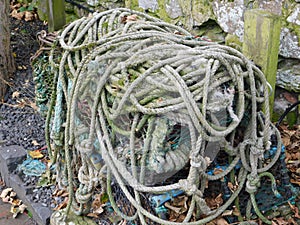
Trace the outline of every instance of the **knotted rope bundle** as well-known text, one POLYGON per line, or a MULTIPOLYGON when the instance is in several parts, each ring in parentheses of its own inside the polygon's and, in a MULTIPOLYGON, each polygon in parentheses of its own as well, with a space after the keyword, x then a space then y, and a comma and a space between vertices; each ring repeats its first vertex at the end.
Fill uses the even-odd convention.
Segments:
MULTIPOLYGON (((52 133, 51 138, 54 154, 50 149, 50 154, 58 169, 58 177, 65 173, 70 197, 68 210, 73 202, 73 210, 79 214, 88 213, 88 207, 96 187, 100 185, 105 190, 105 180, 111 204, 115 211, 127 220, 134 220, 138 217, 141 224, 146 224, 146 218, 161 224, 182 224, 164 220, 148 212, 141 204, 141 193, 157 194, 175 190, 183 190, 192 200, 184 220, 184 224, 204 224, 220 215, 235 199, 244 187, 250 193, 253 205, 258 213, 254 196, 261 176, 272 176, 268 171, 278 159, 281 150, 279 133, 272 125, 269 118, 268 85, 261 71, 238 51, 228 47, 191 38, 189 33, 178 27, 165 23, 141 13, 122 9, 116 9, 73 22, 61 32, 58 45, 61 49, 63 55, 59 58, 54 51, 50 57, 57 87, 51 102, 55 106, 53 112, 49 110, 47 122, 47 134, 52 133), (237 167, 239 163, 237 180, 238 187, 221 207, 212 210, 206 204, 203 196, 207 181, 218 180, 223 178, 237 167), (218 143, 228 156, 227 168, 219 174, 208 174, 210 163, 215 159, 207 157, 206 147, 211 143, 218 143), (115 202, 110 188, 113 178, 135 209, 135 215, 126 215, 119 210, 115 202), (265 160, 264 155, 270 148, 270 137, 273 132, 278 140, 277 151, 271 160, 265 160), (170 179, 179 171, 187 167, 188 171, 187 178, 177 180, 175 176, 171 183, 164 185, 165 180, 170 179), (206 217, 202 219, 192 218, 195 209, 206 217), (128 187, 133 188, 133 194, 128 191, 128 187), (78 177, 78 182, 74 181, 73 177, 78 177), (76 189, 75 195, 72 188, 76 189)), ((258 215, 266 221, 262 214, 258 215)))

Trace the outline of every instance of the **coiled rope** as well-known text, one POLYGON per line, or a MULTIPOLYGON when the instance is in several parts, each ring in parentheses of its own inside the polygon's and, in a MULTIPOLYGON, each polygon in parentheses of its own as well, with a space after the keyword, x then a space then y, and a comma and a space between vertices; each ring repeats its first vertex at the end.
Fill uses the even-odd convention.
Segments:
POLYGON ((124 9, 115 9, 77 20, 70 24, 59 34, 58 41, 52 49, 49 58, 56 87, 48 110, 46 130, 49 153, 58 170, 58 177, 67 178, 61 181, 61 185, 67 185, 70 197, 67 210, 73 209, 78 215, 88 213, 90 203, 96 187, 101 186, 102 190, 108 192, 111 204, 117 214, 128 220, 138 220, 144 225, 148 219, 160 224, 204 224, 219 216, 232 204, 246 184, 255 211, 266 223, 270 223, 259 211, 254 197, 261 176, 273 176, 268 171, 279 158, 281 147, 279 131, 270 123, 268 95, 268 85, 262 72, 249 60, 239 52, 229 47, 193 38, 190 33, 179 27, 166 23, 142 13, 124 9), (157 194, 177 189, 181 190, 192 199, 183 223, 164 220, 152 214, 141 205, 141 193, 157 194), (216 209, 210 209, 206 203, 203 195, 207 181, 220 180, 236 168, 240 164, 237 177, 238 187, 224 204, 216 209), (207 158, 205 150, 208 143, 218 143, 221 147, 233 160, 228 162, 227 169, 218 174, 209 175, 208 170, 212 159, 207 158), (113 180, 119 185, 126 197, 135 209, 136 215, 126 215, 119 209, 114 199, 111 186, 113 180), (270 148, 270 137, 273 132, 277 137, 277 151, 271 160, 265 160, 264 155, 270 148), (165 181, 187 166, 189 170, 187 177, 164 185, 165 181), (201 214, 201 218, 191 219, 195 210, 201 214), (129 192, 128 187, 133 188, 133 193, 129 192))

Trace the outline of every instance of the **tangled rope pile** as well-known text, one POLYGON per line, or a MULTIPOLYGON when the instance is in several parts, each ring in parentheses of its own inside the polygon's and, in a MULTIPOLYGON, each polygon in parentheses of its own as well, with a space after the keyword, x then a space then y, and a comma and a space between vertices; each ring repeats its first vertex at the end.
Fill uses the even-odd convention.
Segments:
POLYGON ((70 199, 67 208, 79 214, 88 213, 90 203, 96 187, 101 186, 103 192, 107 192, 112 206, 116 212, 126 220, 139 220, 141 224, 147 224, 147 218, 159 224, 205 224, 222 214, 233 202, 244 188, 249 193, 252 205, 258 216, 266 223, 271 223, 260 212, 256 204, 255 196, 261 177, 270 176, 275 194, 279 196, 273 175, 268 172, 280 156, 281 146, 279 131, 270 123, 268 95, 268 85, 262 72, 250 61, 239 52, 231 48, 195 38, 182 28, 166 23, 140 12, 136 12, 126 9, 114 9, 75 21, 66 27, 59 35, 58 41, 49 56, 55 86, 48 112, 46 130, 50 157, 57 167, 60 184, 68 186, 70 199), (182 223, 165 220, 149 212, 141 205, 141 195, 165 193, 173 190, 181 190, 191 199, 191 203, 182 223), (207 182, 222 179, 230 173, 236 173, 237 187, 223 205, 211 210, 205 201, 203 194, 207 188, 207 182), (220 147, 220 151, 226 154, 226 169, 216 174, 207 173, 215 159, 210 157, 207 147, 211 143, 217 143, 220 147), (111 186, 113 182, 118 184, 136 212, 131 215, 125 215, 117 206, 111 186), (175 174, 183 169, 188 169, 188 175, 183 179, 176 179, 175 174), (269 160, 264 157, 272 145, 276 145, 276 152, 269 160), (271 134, 276 136, 276 143, 271 143, 271 134))

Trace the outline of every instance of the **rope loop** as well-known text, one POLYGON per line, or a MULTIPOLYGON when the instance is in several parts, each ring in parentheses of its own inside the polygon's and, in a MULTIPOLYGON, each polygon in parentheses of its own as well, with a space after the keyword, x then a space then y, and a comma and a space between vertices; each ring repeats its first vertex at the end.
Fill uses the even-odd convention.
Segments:
POLYGON ((83 204, 84 204, 88 203, 91 199, 93 195, 93 191, 92 190, 88 191, 85 190, 81 188, 78 188, 75 193, 75 197, 78 203, 83 204))
POLYGON ((260 177, 258 176, 254 178, 254 177, 249 174, 247 177, 246 187, 246 191, 250 194, 253 194, 257 192, 258 188, 260 185, 260 177))

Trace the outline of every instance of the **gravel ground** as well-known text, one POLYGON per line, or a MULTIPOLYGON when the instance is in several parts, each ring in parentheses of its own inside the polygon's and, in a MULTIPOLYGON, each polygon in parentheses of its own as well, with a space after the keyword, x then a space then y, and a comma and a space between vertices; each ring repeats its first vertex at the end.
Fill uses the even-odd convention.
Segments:
POLYGON ((8 146, 11 145, 18 145, 22 146, 27 150, 32 150, 37 149, 45 145, 44 136, 44 118, 36 111, 34 97, 34 84, 32 78, 32 72, 30 64, 30 57, 38 50, 39 45, 36 39, 36 33, 41 30, 46 28, 41 21, 36 20, 31 22, 27 22, 11 18, 11 43, 14 56, 15 55, 17 71, 16 71, 14 79, 11 79, 11 85, 6 96, 5 101, 0 104, 0 139, 3 144, 8 146))
MULTIPOLYGON (((10 19, 11 39, 11 44, 13 53, 15 57, 16 67, 17 69, 14 76, 10 81, 10 86, 6 96, 5 97, 4 102, 0 102, 0 144, 4 146, 17 145, 22 146, 27 150, 34 150, 45 146, 44 133, 44 119, 37 111, 35 105, 34 83, 32 77, 32 72, 30 64, 30 57, 38 50, 39 46, 36 37, 36 33, 39 31, 47 28, 42 21, 35 20, 28 22, 12 18, 10 19)), ((44 194, 44 190, 34 189, 33 192, 38 192, 40 196, 33 196, 33 202, 37 202, 36 197, 46 205, 50 207, 51 201, 51 195, 50 191, 44 194), (45 196, 42 200, 41 196, 45 196)), ((25 186, 30 185, 35 185, 38 178, 22 176, 25 186)), ((37 225, 37 223, 32 219, 26 221, 26 225, 37 225)), ((6 220, 1 220, 1 224, 5 222, 5 224, 10 224, 9 217, 6 220)), ((13 224, 25 224, 17 218, 13 224)), ((0 193, 5 188, 5 184, 1 183, 0 186, 0 193)))

